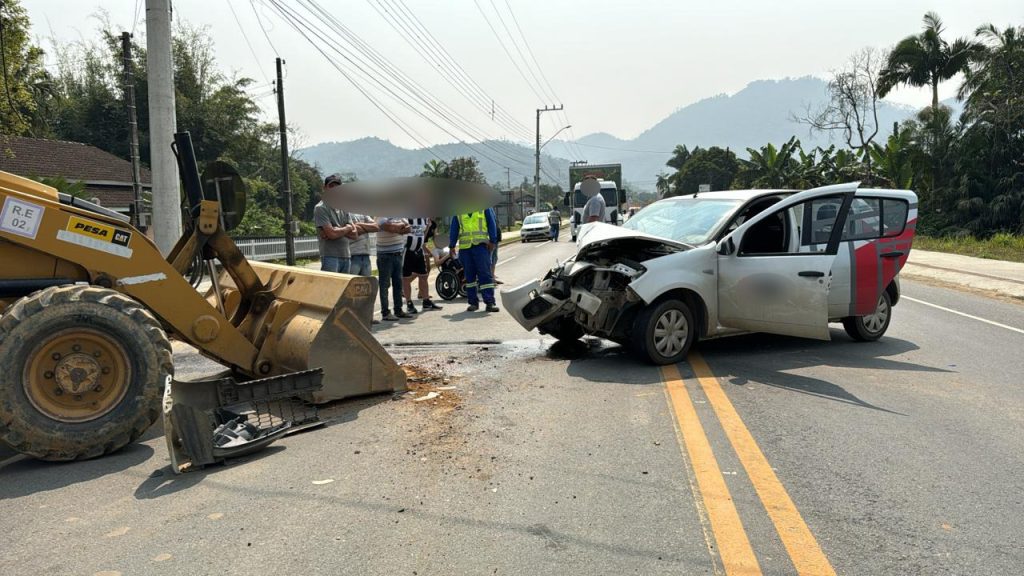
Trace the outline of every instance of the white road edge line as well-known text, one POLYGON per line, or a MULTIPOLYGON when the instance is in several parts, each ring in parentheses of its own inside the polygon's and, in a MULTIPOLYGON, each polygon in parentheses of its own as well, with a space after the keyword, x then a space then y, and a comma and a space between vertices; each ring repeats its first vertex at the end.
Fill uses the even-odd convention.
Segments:
POLYGON ((495 266, 499 266, 510 261, 515 259, 518 256, 514 256, 510 257, 497 263, 495 266))
POLYGON ((1024 329, 1017 328, 990 320, 931 303, 907 296, 901 296, 901 299, 904 299, 954 314, 975 320, 1012 331, 1017 333, 1024 334, 1024 329))

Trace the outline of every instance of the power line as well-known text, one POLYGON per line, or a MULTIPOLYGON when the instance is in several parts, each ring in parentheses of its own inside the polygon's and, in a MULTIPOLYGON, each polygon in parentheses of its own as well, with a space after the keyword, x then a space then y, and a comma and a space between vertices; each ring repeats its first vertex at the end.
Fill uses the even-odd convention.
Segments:
POLYGON ((232 3, 229 1, 227 3, 237 25, 244 38, 245 42, 249 49, 261 74, 268 83, 270 81, 262 66, 258 57, 255 52, 246 32, 239 19, 232 3))
MULTIPOLYGON (((518 163, 527 164, 523 159, 512 155, 502 149, 476 125, 445 105, 428 91, 409 77, 322 7, 314 0, 299 0, 299 4, 306 4, 307 9, 315 13, 312 15, 332 30, 339 30, 342 34, 363 57, 377 66, 377 74, 382 75, 394 88, 411 96, 456 129, 462 131, 472 139, 478 140, 479 144, 518 163)), ((387 91, 403 105, 441 129, 450 136, 462 142, 462 139, 435 122, 420 110, 410 106, 407 99, 401 98, 389 87, 384 85, 380 79, 356 64, 360 70, 387 91)), ((340 53, 337 46, 331 46, 340 53)))
POLYGON ((508 35, 509 39, 526 68, 538 86, 545 94, 543 99, 546 101, 557 101, 557 99, 553 94, 549 94, 544 88, 540 80, 533 70, 511 32, 503 17, 495 4, 494 0, 489 0, 492 7, 502 27, 508 35))
POLYGON ((131 36, 134 37, 135 31, 140 18, 140 4, 139 0, 135 0, 135 6, 133 12, 134 18, 132 27, 131 36))
POLYGON ((635 149, 612 147, 589 144, 581 143, 577 142, 577 145, 586 147, 604 149, 617 151, 641 153, 658 154, 672 155, 675 152, 671 151, 640 150, 635 149))
MULTIPOLYGON (((342 66, 324 51, 301 27, 316 36, 363 76, 395 101, 455 139, 476 154, 499 166, 504 165, 479 149, 472 146, 440 124, 418 106, 425 106, 455 128, 476 138, 472 131, 453 119, 443 108, 442 104, 424 90, 313 0, 299 1, 321 25, 316 25, 305 16, 275 0, 270 1, 275 10, 337 68, 343 70, 342 66), (339 30, 352 46, 348 47, 332 38, 327 39, 320 30, 339 30), (356 56, 351 50, 355 50, 361 56, 356 56)), ((383 113, 423 148, 428 148, 421 136, 410 134, 411 130, 402 123, 360 85, 354 82, 351 74, 345 73, 345 77, 383 113)), ((481 145, 516 162, 526 164, 522 159, 511 156, 487 141, 481 141, 481 145)), ((440 159, 431 148, 430 152, 440 159)))
POLYGON ((414 141, 436 158, 442 160, 432 147, 424 143, 418 135, 412 129, 407 127, 388 111, 383 105, 379 103, 364 90, 361 85, 353 80, 349 73, 345 70, 315 43, 299 26, 296 22, 292 22, 290 16, 284 12, 283 8, 277 4, 275 0, 268 0, 278 9, 278 13, 301 35, 334 66, 336 70, 365 97, 386 117, 414 141))
MULTIPOLYGON (((396 8, 389 6, 384 6, 384 2, 377 0, 379 7, 369 0, 370 4, 407 42, 432 68, 437 68, 443 78, 475 107, 487 110, 493 100, 478 88, 474 91, 472 79, 467 82, 468 75, 458 73, 457 63, 445 52, 443 53, 423 38, 430 33, 421 25, 417 26, 396 8)), ((499 116, 496 121, 512 133, 524 139, 530 137, 526 129, 515 126, 499 116)))
MULTIPOLYGON (((533 64, 547 88, 551 93, 555 101, 562 102, 546 75, 521 27, 509 1, 503 0, 511 17, 515 27, 532 60, 533 64)), ((567 150, 574 160, 580 160, 585 156, 576 145, 576 137, 572 127, 572 123, 567 114, 563 109, 555 113, 561 116, 565 124, 569 126, 569 138, 567 146, 567 150)), ((529 64, 524 57, 524 61, 529 68, 529 64)), ((494 11, 498 12, 496 6, 494 11)))
MULTIPOLYGON (((280 57, 279 53, 271 40, 267 30, 263 23, 258 11, 255 5, 255 0, 250 0, 250 5, 253 11, 259 25, 267 41, 274 53, 276 57, 280 57)), ((230 6, 230 0, 229 1, 230 6)))
POLYGON ((461 75, 482 97, 484 110, 486 111, 488 100, 493 107, 493 111, 498 118, 503 117, 525 136, 526 141, 532 139, 532 133, 527 126, 514 115, 510 114, 506 109, 496 102, 494 97, 489 95, 464 69, 437 40, 402 0, 394 0, 423 32, 426 38, 432 41, 437 50, 445 56, 450 63, 461 75))
POLYGON ((478 10, 506 54, 526 84, 540 101, 544 101, 548 100, 546 96, 541 95, 529 80, 505 44, 504 40, 500 36, 483 9, 480 5, 478 0, 473 0, 478 10))

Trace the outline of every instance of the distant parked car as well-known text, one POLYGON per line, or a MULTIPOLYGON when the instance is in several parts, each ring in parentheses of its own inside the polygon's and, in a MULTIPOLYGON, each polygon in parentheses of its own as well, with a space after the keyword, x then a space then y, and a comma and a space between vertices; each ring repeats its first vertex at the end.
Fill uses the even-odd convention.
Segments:
POLYGON ((526 242, 538 239, 544 240, 548 240, 552 238, 548 217, 549 212, 540 212, 527 215, 523 222, 520 232, 521 242, 526 242))
POLYGON ((588 334, 606 338, 630 347, 649 362, 663 365, 683 360, 695 340, 745 332, 761 332, 830 340, 829 322, 841 322, 853 340, 875 341, 886 332, 900 294, 898 274, 909 257, 917 218, 917 196, 909 190, 858 189, 858 182, 814 189, 795 194, 784 190, 757 190, 701 193, 662 200, 644 208, 620 227, 601 223, 588 224, 580 229, 577 255, 553 269, 544 278, 502 293, 503 305, 521 325, 566 341, 588 334))

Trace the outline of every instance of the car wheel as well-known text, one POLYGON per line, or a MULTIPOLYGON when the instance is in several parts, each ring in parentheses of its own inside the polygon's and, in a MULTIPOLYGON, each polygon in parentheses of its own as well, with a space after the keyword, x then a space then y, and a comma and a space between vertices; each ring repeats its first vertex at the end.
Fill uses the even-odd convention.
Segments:
POLYGON ((883 291, 879 298, 875 311, 865 316, 849 317, 843 319, 843 326, 848 335, 856 341, 875 341, 885 334, 890 323, 892 310, 890 297, 887 291, 883 291))
POLYGON ((643 359, 658 365, 672 364, 682 361, 686 356, 694 340, 696 327, 693 321, 693 315, 686 303, 675 299, 669 299, 647 307, 638 316, 634 323, 633 340, 634 351, 643 359))

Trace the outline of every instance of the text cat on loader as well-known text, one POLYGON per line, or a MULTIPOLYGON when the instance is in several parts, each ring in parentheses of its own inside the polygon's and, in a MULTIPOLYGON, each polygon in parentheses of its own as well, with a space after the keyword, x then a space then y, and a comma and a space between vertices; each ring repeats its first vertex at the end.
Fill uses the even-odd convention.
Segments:
MULTIPOLYGON (((162 414, 174 472, 192 469, 233 455, 224 443, 214 443, 214 429, 225 423, 226 406, 300 397, 318 403, 346 397, 405 389, 405 374, 369 332, 378 280, 247 261, 228 235, 221 203, 239 205, 242 183, 236 172, 200 180, 188 132, 175 135, 176 150, 188 203, 186 231, 165 261, 155 245, 119 214, 57 192, 50 187, 0 171, 0 442, 26 455, 46 460, 86 459, 114 451, 137 439, 162 414), (170 334, 226 367, 223 377, 197 382, 174 382, 170 334), (182 277, 196 257, 219 262, 224 271, 206 299, 182 277)), ((277 419, 274 433, 285 427, 277 419)))

